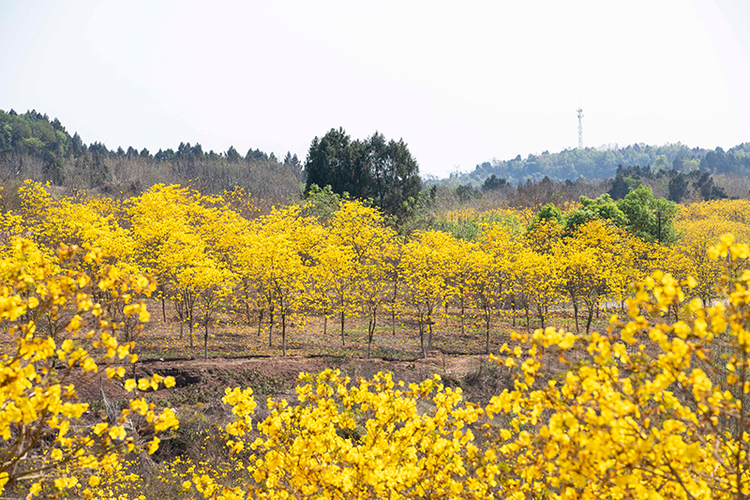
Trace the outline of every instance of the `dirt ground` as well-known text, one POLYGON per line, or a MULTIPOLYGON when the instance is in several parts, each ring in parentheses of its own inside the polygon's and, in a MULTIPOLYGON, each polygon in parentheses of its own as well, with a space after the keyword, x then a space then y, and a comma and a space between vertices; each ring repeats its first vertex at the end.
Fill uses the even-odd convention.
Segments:
MULTIPOLYGON (((381 317, 373 339, 371 357, 367 356, 367 324, 362 319, 346 319, 343 343, 339 321, 330 318, 326 327, 320 317, 296 317, 287 323, 286 356, 282 355, 281 331, 277 324, 269 336, 269 323, 248 325, 234 323, 229 315, 221 316, 209 325, 209 335, 204 337, 205 329, 195 325, 191 348, 188 328, 179 324, 174 317, 162 318, 159 303, 148 304, 152 318, 135 340, 135 352, 140 357, 136 364, 124 364, 128 378, 148 377, 155 373, 175 378, 177 386, 139 394, 157 406, 175 408, 179 415, 199 415, 219 425, 231 417, 229 408, 220 402, 226 388, 252 387, 258 405, 256 417, 261 420, 267 413, 267 398, 285 399, 293 405, 296 400, 295 390, 300 372, 317 373, 327 368, 337 369, 353 380, 371 377, 382 370, 393 373, 394 379, 417 383, 439 374, 446 386, 462 388, 466 400, 482 404, 512 385, 512 376, 509 370, 490 362, 486 350, 486 332, 480 322, 465 317, 462 328, 460 315, 440 316, 432 325, 433 337, 430 355, 423 357, 418 324, 402 320, 393 327, 389 317, 381 317)), ((122 381, 113 381, 99 375, 85 377, 75 376, 69 381, 75 384, 79 399, 91 405, 85 419, 91 423, 106 416, 106 408, 124 408, 133 394, 124 390, 122 381)), ((504 343, 510 343, 510 331, 526 331, 525 321, 518 317, 514 327, 512 317, 508 313, 494 320, 490 337, 490 352, 497 352, 504 343)), ((555 326, 574 329, 572 318, 564 313, 550 319, 555 326)), ((15 342, 12 338, 0 335, 0 350, 10 349, 15 342)), ((530 328, 541 326, 533 321, 530 328)))

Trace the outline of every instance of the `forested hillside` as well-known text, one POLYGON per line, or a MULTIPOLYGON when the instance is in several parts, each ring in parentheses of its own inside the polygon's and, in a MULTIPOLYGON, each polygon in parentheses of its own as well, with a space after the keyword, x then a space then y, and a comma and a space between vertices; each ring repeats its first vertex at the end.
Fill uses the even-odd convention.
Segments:
POLYGON ((71 136, 57 118, 50 120, 48 116, 32 110, 23 114, 0 111, 0 178, 4 181, 18 181, 29 178, 81 190, 93 189, 105 193, 123 193, 137 194, 157 183, 173 183, 190 184, 206 193, 218 193, 237 186, 253 193, 260 198, 275 202, 282 202, 299 193, 302 176, 302 162, 294 155, 288 154, 281 162, 274 155, 251 149, 243 156, 232 146, 225 152, 204 151, 200 144, 181 143, 176 150, 169 148, 153 153, 144 148, 139 151, 133 147, 109 149, 103 144, 96 142, 86 145, 77 132, 71 136))
POLYGON ((725 174, 746 175, 750 174, 750 141, 724 151, 721 147, 714 150, 689 147, 680 143, 657 146, 638 144, 622 147, 590 148, 565 150, 558 153, 550 153, 546 151, 538 155, 530 154, 525 160, 519 155, 514 159, 505 161, 495 160, 477 165, 472 172, 454 176, 459 183, 481 184, 493 174, 514 184, 528 180, 540 179, 547 176, 554 180, 576 179, 582 177, 589 179, 608 179, 615 176, 618 166, 651 166, 654 171, 673 169, 686 174, 698 170, 712 174, 725 174))

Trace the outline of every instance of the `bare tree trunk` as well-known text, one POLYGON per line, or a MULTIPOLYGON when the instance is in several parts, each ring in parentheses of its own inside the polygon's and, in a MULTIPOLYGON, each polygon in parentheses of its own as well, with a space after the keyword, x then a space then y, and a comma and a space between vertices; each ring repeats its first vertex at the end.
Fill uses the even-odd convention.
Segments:
POLYGON ((461 325, 461 334, 464 335, 465 333, 465 324, 464 320, 465 316, 465 300, 463 296, 461 298, 461 302, 460 306, 461 310, 461 319, 460 317, 461 325))
POLYGON ((431 319, 431 314, 428 318, 428 328, 427 343, 427 347, 425 353, 425 358, 426 358, 431 350, 431 347, 433 335, 433 329, 432 327, 433 323, 431 319))
POLYGON ((344 331, 345 319, 345 315, 342 307, 342 309, 340 313, 340 322, 341 334, 342 346, 345 346, 345 338, 344 331))
POLYGON ((209 319, 208 317, 205 318, 204 329, 204 359, 207 359, 207 343, 209 335, 208 329, 208 325, 209 319))
POLYGON ((418 316, 418 325, 420 337, 420 347, 424 354, 425 349, 424 330, 423 320, 423 316, 421 312, 420 312, 418 316))
POLYGON ((368 346, 367 357, 370 358, 371 354, 371 347, 373 339, 376 322, 377 307, 373 311, 372 316, 369 322, 368 327, 368 346))
POLYGON ((545 321, 544 307, 540 306, 538 306, 538 313, 540 320, 542 330, 543 329, 545 328, 545 321))
POLYGON ((525 313, 527 321, 527 333, 530 333, 530 318, 529 307, 527 303, 525 303, 524 306, 525 313))
POLYGON ((392 336, 396 337, 396 328, 395 307, 393 307, 391 311, 392 335, 392 336))
POLYGON ((272 345, 272 332, 274 321, 273 307, 269 311, 269 322, 270 320, 269 329, 269 349, 272 345))
POLYGON ((487 309, 485 309, 486 331, 486 354, 490 355, 490 331, 491 313, 488 307, 487 309))

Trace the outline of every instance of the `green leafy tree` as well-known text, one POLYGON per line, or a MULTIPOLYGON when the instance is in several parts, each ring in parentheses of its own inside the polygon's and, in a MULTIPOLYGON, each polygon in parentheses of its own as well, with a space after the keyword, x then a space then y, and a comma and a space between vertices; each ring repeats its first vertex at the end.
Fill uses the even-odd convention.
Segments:
POLYGON ((367 198, 370 194, 370 180, 365 158, 365 151, 363 145, 358 141, 352 141, 350 137, 341 127, 339 130, 331 129, 326 135, 319 139, 315 137, 310 148, 305 168, 307 173, 306 193, 314 183, 320 186, 330 185, 333 191, 339 194, 348 193, 357 198, 367 198))
POLYGON ((615 226, 623 226, 627 223, 627 218, 614 200, 606 193, 593 200, 582 195, 580 199, 581 207, 570 212, 564 219, 566 229, 572 230, 583 224, 594 220, 598 220, 602 219, 611 221, 615 226))
POLYGON ((627 228, 630 233, 649 242, 674 242, 677 236, 674 224, 674 218, 677 212, 677 205, 672 201, 654 196, 650 187, 646 185, 641 185, 618 202, 618 206, 627 218, 627 228))
POLYGON ((230 146, 226 154, 227 161, 231 163, 238 163, 241 158, 241 156, 233 146, 230 146))
POLYGON ((402 140, 397 141, 391 140, 386 143, 384 134, 376 133, 366 141, 366 147, 369 170, 371 193, 375 203, 387 214, 396 217, 400 222, 408 215, 409 207, 415 204, 421 191, 421 181, 417 162, 408 150, 406 143, 402 140))

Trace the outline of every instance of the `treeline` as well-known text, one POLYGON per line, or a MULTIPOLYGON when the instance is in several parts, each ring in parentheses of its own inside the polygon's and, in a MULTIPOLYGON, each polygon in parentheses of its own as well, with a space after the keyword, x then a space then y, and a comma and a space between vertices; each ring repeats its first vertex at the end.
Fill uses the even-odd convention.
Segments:
POLYGON ((577 179, 581 177, 588 179, 608 179, 615 176, 618 166, 650 166, 655 172, 672 169, 684 174, 696 171, 718 174, 750 175, 750 142, 745 142, 726 151, 719 147, 713 150, 698 148, 692 148, 680 143, 655 146, 636 144, 625 147, 572 149, 556 153, 543 152, 537 155, 531 154, 525 159, 518 155, 515 159, 504 161, 494 160, 477 165, 472 172, 464 174, 451 174, 452 182, 481 186, 493 173, 496 177, 506 179, 509 183, 516 184, 530 180, 538 180, 546 176, 554 180, 577 179))
POLYGON ((537 210, 545 204, 552 203, 559 205, 576 204, 582 197, 595 198, 606 193, 614 200, 620 200, 641 186, 647 186, 656 196, 678 203, 694 203, 713 200, 747 198, 750 191, 750 178, 731 175, 713 174, 696 170, 686 173, 672 169, 656 170, 651 167, 627 166, 618 165, 614 179, 592 180, 583 179, 558 181, 546 176, 539 180, 529 180, 515 185, 492 173, 479 188, 469 184, 450 185, 435 184, 428 188, 434 215, 439 219, 441 213, 461 209, 470 209, 485 211, 500 207, 537 210))
POLYGON ((181 143, 176 150, 166 149, 153 153, 144 148, 139 151, 133 147, 109 149, 99 141, 86 145, 77 132, 71 136, 57 118, 50 120, 48 116, 32 110, 22 114, 0 111, 0 179, 6 183, 28 178, 78 190, 94 190, 109 194, 118 193, 137 194, 160 182, 188 184, 206 193, 218 193, 236 186, 251 192, 258 197, 273 202, 284 202, 300 192, 300 184, 304 179, 302 162, 289 152, 282 161, 258 149, 251 149, 243 156, 232 146, 225 152, 204 151, 200 144, 181 143))

